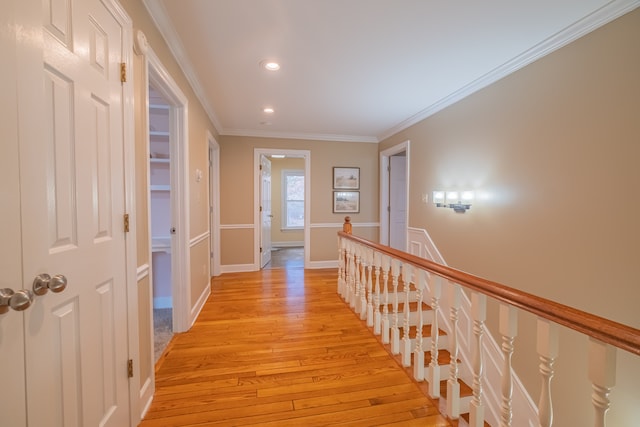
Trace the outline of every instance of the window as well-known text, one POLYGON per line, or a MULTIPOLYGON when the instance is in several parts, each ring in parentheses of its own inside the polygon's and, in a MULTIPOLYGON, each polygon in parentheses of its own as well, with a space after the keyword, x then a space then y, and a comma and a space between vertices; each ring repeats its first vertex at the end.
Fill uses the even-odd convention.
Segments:
POLYGON ((304 197, 305 195, 304 170, 282 170, 282 229, 300 229, 304 227, 304 197))

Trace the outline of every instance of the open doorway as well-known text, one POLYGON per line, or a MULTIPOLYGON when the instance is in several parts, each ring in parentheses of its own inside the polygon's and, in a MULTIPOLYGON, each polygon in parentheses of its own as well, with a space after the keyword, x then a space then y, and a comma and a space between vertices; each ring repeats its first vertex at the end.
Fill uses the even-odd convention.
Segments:
POLYGON ((172 237, 171 197, 170 114, 170 104, 153 85, 149 85, 148 91, 149 107, 149 205, 150 218, 151 255, 154 347, 154 361, 158 360, 173 335, 173 303, 172 280, 172 237))
POLYGON ((310 151, 303 150, 256 149, 255 154, 256 173, 254 191, 256 211, 254 241, 256 245, 255 260, 255 270, 263 268, 303 268, 309 263, 309 252, 306 244, 309 240, 309 205, 310 183, 309 179, 310 151))
POLYGON ((398 250, 407 251, 408 215, 409 171, 409 141, 405 141, 380 153, 381 198, 380 215, 381 219, 380 242, 398 250))

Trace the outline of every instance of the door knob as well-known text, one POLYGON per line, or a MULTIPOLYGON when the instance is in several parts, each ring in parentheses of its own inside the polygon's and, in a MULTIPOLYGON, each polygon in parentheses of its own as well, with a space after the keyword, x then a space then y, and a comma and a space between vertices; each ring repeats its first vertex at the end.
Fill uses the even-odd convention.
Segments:
POLYGON ((50 290, 55 293, 61 292, 66 288, 67 284, 67 278, 63 275, 56 275, 52 277, 45 273, 39 275, 34 279, 33 286, 33 291, 36 295, 40 296, 46 294, 48 290, 50 290))
POLYGON ((19 290, 14 292, 12 289, 6 288, 0 290, 0 314, 4 314, 11 308, 16 311, 22 311, 30 307, 34 299, 34 295, 32 291, 25 289, 19 290))

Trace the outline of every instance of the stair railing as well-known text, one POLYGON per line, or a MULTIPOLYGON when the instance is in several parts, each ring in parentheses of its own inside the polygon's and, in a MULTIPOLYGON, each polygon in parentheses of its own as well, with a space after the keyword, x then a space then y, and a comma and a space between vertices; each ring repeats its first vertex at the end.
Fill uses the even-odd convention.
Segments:
POLYGON ((616 350, 621 349, 640 356, 640 330, 443 265, 351 235, 351 223, 347 221, 342 232, 338 232, 339 263, 338 276, 338 292, 373 330, 375 334, 381 334, 383 344, 391 343, 392 354, 400 354, 404 367, 418 361, 427 366, 412 367, 416 381, 427 380, 430 397, 440 398, 440 380, 446 381, 447 399, 444 409, 448 418, 457 419, 464 411, 469 412, 469 424, 473 427, 483 427, 486 420, 501 426, 511 426, 513 415, 512 399, 513 381, 511 361, 514 350, 514 340, 517 334, 517 310, 524 310, 537 316, 537 347, 540 363, 539 368, 542 384, 538 407, 538 424, 543 427, 551 427, 553 420, 553 403, 551 393, 551 381, 554 374, 554 363, 558 353, 558 333, 560 325, 581 333, 589 339, 589 355, 588 376, 593 388, 592 401, 596 413, 595 427, 605 427, 606 413, 610 405, 609 395, 615 381, 616 350), (501 349, 504 361, 500 391, 499 407, 487 411, 484 384, 483 338, 485 334, 486 304, 487 296, 500 302, 499 331, 502 342, 501 349), (464 336, 458 325, 458 315, 463 288, 471 293, 471 320, 473 324, 471 336, 464 336), (438 360, 438 328, 447 321, 452 330, 448 331, 447 346, 451 356, 447 371, 440 371, 438 360), (460 397, 459 359, 470 359, 471 368, 472 396, 466 401, 460 397), (408 339, 410 319, 409 305, 410 297, 417 305, 418 332, 413 346, 408 339), (431 323, 430 342, 425 346, 422 335, 423 311, 425 307, 435 310, 431 323), (472 355, 460 353, 459 341, 461 337, 472 342, 472 355), (441 309, 441 298, 448 298, 449 320, 441 309), (410 357, 411 352, 430 352, 428 363, 423 354, 410 357), (375 272, 375 290, 371 286, 371 271, 375 272), (402 313, 398 311, 400 299, 403 303, 402 313), (398 288, 402 282, 402 297, 398 288), (402 327, 402 346, 399 338, 402 327), (361 301, 356 300, 362 296, 366 297, 361 301), (361 263, 364 253, 366 261, 361 263))

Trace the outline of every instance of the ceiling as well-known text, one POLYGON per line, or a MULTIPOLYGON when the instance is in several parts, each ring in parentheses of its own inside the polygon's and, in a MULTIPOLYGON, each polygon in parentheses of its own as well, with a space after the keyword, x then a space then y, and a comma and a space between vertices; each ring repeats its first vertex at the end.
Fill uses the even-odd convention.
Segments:
POLYGON ((437 1, 433 0, 143 0, 220 134, 349 141, 377 142, 411 125, 625 13, 639 6, 640 0, 538 0, 534 1, 488 0, 437 1), (277 71, 266 71, 258 65, 265 59, 278 61, 282 67, 277 71), (262 111, 267 105, 275 110, 271 115, 262 111))

